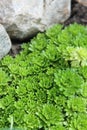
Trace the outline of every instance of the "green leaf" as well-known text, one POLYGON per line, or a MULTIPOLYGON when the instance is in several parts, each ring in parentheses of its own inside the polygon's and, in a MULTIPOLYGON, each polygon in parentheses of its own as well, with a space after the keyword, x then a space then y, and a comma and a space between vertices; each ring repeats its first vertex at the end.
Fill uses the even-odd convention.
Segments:
POLYGON ((71 99, 67 101, 67 105, 70 110, 71 108, 71 111, 82 112, 86 112, 86 102, 83 98, 79 97, 75 97, 71 98, 71 99))
POLYGON ((13 128, 13 130, 18 130, 16 129, 23 130, 87 130, 87 27, 85 26, 74 23, 64 28, 63 25, 55 25, 47 30, 43 33, 40 33, 35 37, 29 42, 22 45, 20 54, 16 55, 15 57, 7 56, 0 60, 0 128, 3 129, 13 128))
POLYGON ((46 125, 46 126, 50 127, 49 126, 53 125, 57 125, 61 124, 62 120, 63 122, 63 117, 61 111, 58 107, 56 107, 51 104, 45 104, 45 106, 44 104, 40 114, 38 113, 37 113, 40 119, 42 119, 46 125))

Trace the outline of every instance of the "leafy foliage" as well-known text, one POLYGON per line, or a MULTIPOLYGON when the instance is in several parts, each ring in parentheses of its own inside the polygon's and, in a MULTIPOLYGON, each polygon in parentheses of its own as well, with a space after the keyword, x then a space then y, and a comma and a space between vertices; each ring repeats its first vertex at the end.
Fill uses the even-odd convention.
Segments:
POLYGON ((0 126, 1 130, 5 127, 5 129, 10 128, 10 130, 18 129, 19 130, 23 129, 24 130, 87 130, 87 27, 82 26, 75 23, 63 29, 62 25, 55 25, 49 29, 44 33, 40 33, 28 43, 22 45, 23 50, 14 58, 7 56, 3 58, 0 62, 0 126))

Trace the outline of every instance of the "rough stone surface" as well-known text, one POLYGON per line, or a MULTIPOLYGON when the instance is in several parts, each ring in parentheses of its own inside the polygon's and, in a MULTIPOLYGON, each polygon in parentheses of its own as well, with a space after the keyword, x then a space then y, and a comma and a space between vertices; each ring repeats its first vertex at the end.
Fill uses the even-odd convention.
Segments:
POLYGON ((10 51, 11 47, 11 42, 9 37, 4 27, 2 27, 4 26, 0 24, 0 59, 1 59, 10 51))
POLYGON ((77 0, 77 1, 85 6, 87 6, 87 0, 77 0))
POLYGON ((39 31, 43 31, 50 26, 56 23, 61 23, 65 21, 70 15, 70 12, 71 0, 0 0, 0 23, 3 24, 7 31, 11 37, 11 38, 15 38, 22 39, 27 38, 35 34, 39 31))

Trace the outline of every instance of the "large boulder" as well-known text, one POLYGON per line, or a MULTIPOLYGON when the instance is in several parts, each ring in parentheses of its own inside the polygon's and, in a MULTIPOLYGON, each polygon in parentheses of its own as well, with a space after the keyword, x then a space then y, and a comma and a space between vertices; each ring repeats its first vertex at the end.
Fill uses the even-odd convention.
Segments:
POLYGON ((84 5, 85 6, 87 6, 87 0, 78 0, 76 1, 84 5))
POLYGON ((2 23, 6 29, 9 34, 11 38, 15 38, 22 39, 27 38, 35 34, 39 31, 43 31, 50 26, 56 23, 61 23, 65 21, 70 15, 70 8, 71 0, 0 0, 0 23, 2 23))
POLYGON ((11 48, 11 42, 9 37, 4 27, 2 27, 4 26, 0 24, 0 59, 4 57, 9 51, 11 48))

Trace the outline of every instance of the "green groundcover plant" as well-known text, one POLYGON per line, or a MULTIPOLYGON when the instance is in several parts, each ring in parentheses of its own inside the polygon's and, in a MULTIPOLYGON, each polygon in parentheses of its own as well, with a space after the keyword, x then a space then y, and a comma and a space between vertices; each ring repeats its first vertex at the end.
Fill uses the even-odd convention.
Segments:
POLYGON ((0 62, 0 126, 1 130, 87 130, 87 27, 75 23, 63 28, 63 25, 55 25, 49 29, 44 33, 40 33, 28 43, 22 44, 22 50, 19 54, 14 57, 8 56, 4 57, 0 62))

